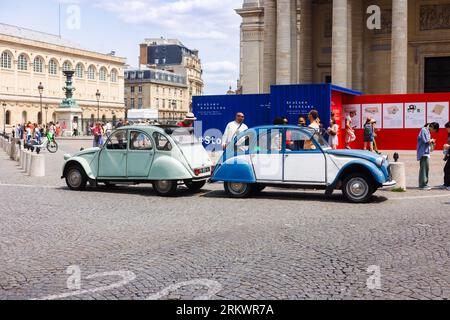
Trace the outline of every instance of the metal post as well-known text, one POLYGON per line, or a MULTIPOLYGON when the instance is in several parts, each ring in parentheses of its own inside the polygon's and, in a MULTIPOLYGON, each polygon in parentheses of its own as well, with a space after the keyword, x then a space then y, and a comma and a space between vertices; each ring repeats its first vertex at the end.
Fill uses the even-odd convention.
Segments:
POLYGON ((3 102, 2 104, 3 110, 3 136, 7 135, 6 134, 6 103, 3 102))
POLYGON ((100 122, 100 106, 99 101, 100 103, 101 94, 99 90, 97 89, 96 95, 97 103, 97 122, 100 122))
POLYGON ((38 89, 40 97, 40 116, 41 118, 39 122, 41 122, 38 124, 42 125, 43 118, 43 114, 42 97, 44 88, 41 82, 40 82, 38 86, 38 89))

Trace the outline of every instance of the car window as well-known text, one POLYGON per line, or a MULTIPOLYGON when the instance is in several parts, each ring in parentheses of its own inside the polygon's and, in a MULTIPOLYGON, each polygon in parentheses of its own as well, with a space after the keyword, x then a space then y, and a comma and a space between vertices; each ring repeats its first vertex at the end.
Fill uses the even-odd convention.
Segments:
POLYGON ((313 150, 315 149, 315 145, 310 140, 310 135, 305 132, 298 130, 287 130, 286 135, 286 152, 292 152, 308 150, 313 150))
POLYGON ((129 148, 130 150, 139 151, 149 151, 153 149, 153 144, 151 140, 145 133, 137 131, 131 131, 130 134, 130 141, 129 148))
POLYGON ((271 129, 269 130, 260 130, 257 143, 257 153, 278 153, 282 151, 282 147, 283 135, 281 129, 271 129))
POLYGON ((126 150, 127 148, 127 132, 124 130, 119 130, 115 132, 114 132, 109 139, 106 145, 106 149, 111 150, 126 150))
POLYGON ((158 132, 154 132, 153 135, 153 137, 155 141, 155 146, 157 150, 164 151, 170 151, 172 150, 172 146, 170 142, 167 137, 162 134, 158 132))

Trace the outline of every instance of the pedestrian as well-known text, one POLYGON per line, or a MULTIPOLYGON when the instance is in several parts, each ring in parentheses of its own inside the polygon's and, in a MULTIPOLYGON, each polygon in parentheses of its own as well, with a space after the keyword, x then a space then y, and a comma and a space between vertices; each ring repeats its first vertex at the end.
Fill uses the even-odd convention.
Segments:
POLYGON ((437 133, 439 130, 439 123, 432 123, 424 126, 421 130, 417 140, 417 160, 420 161, 419 182, 419 189, 427 191, 432 189, 428 186, 429 179, 429 163, 431 155, 431 152, 434 148, 436 141, 431 137, 431 133, 437 133))
POLYGON ((102 131, 101 124, 98 122, 92 130, 93 138, 93 147, 100 147, 101 145, 102 131))
POLYGON ((446 163, 444 169, 444 188, 448 191, 450 191, 450 122, 449 122, 445 125, 446 131, 447 129, 448 137, 447 144, 444 145, 444 156, 445 154, 444 160, 446 163))
POLYGON ((121 119, 120 118, 116 126, 116 129, 123 127, 123 120, 121 119))
POLYGON ((78 122, 76 121, 74 121, 72 125, 73 131, 72 137, 73 135, 73 137, 77 137, 78 135, 78 122))
POLYGON ((374 120, 372 123, 374 135, 373 136, 373 140, 372 147, 374 152, 380 155, 381 155, 381 152, 379 152, 377 144, 376 139, 378 136, 377 131, 380 131, 376 129, 377 122, 374 120))
POLYGON ((105 130, 106 130, 106 134, 107 138, 109 138, 111 134, 113 129, 113 125, 109 122, 107 122, 105 130))
POLYGON ((339 132, 339 126, 336 121, 334 112, 331 115, 330 126, 327 130, 329 136, 329 140, 328 142, 334 151, 335 150, 338 148, 339 142, 338 134, 339 132))
POLYGON ((224 150, 226 149, 228 145, 232 142, 234 138, 244 131, 248 130, 247 126, 244 122, 245 116, 242 112, 238 112, 236 115, 235 120, 229 123, 228 124, 225 130, 222 140, 222 146, 224 150))
POLYGON ((356 135, 354 130, 355 128, 353 125, 353 119, 356 115, 356 113, 355 111, 351 111, 349 115, 346 118, 346 124, 345 129, 346 133, 345 140, 345 148, 347 149, 351 149, 351 143, 355 141, 356 141, 356 135))
MULTIPOLYGON (((313 135, 316 139, 316 141, 319 141, 320 137, 320 129, 321 127, 319 114, 317 110, 313 110, 309 113, 308 118, 310 125, 307 127, 314 131, 313 135)), ((308 150, 312 150, 316 149, 316 147, 312 140, 306 140, 304 145, 304 149, 308 150)))
POLYGON ((177 125, 179 127, 189 128, 193 127, 194 123, 197 119, 193 113, 187 113, 183 121, 178 122, 177 125))
POLYGON ((374 127, 373 124, 374 120, 368 117, 364 126, 364 150, 368 150, 372 152, 373 152, 374 131, 374 127))
POLYGON ((301 127, 307 127, 307 125, 306 118, 304 116, 300 116, 298 119, 298 126, 301 127))

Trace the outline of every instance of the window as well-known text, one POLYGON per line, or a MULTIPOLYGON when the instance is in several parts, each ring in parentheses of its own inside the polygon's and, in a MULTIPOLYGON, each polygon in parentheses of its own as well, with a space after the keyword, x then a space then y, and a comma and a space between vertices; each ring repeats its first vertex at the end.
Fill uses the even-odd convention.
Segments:
POLYGON ((72 70, 72 66, 70 62, 66 61, 65 63, 64 61, 63 67, 63 71, 68 71, 72 70))
POLYGON ((139 86, 138 88, 138 92, 141 93, 143 92, 143 90, 142 86, 139 86))
POLYGON ((54 75, 58 74, 57 73, 58 65, 57 67, 57 62, 53 59, 51 59, 49 63, 49 74, 54 75))
MULTIPOLYGON (((297 130, 289 130, 286 134, 286 152, 296 152, 305 150, 305 147, 306 141, 310 141, 309 137, 305 132, 297 130)), ((311 149, 312 148, 307 146, 310 151, 311 149)), ((310 147, 311 146, 309 142, 307 143, 310 147)))
POLYGON ((117 72, 114 68, 111 72, 111 82, 117 82, 117 72))
POLYGON ((2 68, 11 69, 12 67, 12 58, 11 54, 7 52, 3 52, 1 55, 1 66, 2 68))
POLYGON ((95 80, 95 75, 96 71, 94 66, 89 66, 88 71, 88 79, 91 80, 95 80))
POLYGON ((270 130, 262 130, 259 132, 257 152, 260 153, 277 153, 281 152, 282 148, 282 140, 283 142, 282 132, 278 129, 274 129, 270 130))
POLYGON ((26 71, 28 66, 27 67, 28 62, 27 57, 23 54, 21 54, 18 59, 18 70, 26 71))
POLYGON ((153 145, 151 139, 145 134, 141 132, 135 131, 131 131, 130 137, 131 137, 129 148, 130 150, 139 151, 149 151, 153 149, 153 145))
POLYGON ((153 135, 156 145, 156 149, 162 151, 170 151, 172 150, 172 146, 170 142, 167 137, 158 132, 154 132, 153 135))
POLYGON ((36 57, 34 60, 33 66, 34 72, 39 73, 43 73, 43 59, 39 57, 36 57))
POLYGON ((106 81, 107 75, 107 70, 105 68, 101 68, 99 74, 99 80, 102 81, 106 81))
POLYGON ((82 64, 80 62, 76 67, 75 74, 77 78, 83 78, 84 74, 84 68, 82 64))
POLYGON ((130 88, 131 93, 135 93, 135 88, 136 87, 132 86, 130 88))
POLYGON ((143 105, 143 101, 142 98, 139 98, 138 101, 138 109, 142 109, 143 105))
POLYGON ((111 150, 126 150, 127 148, 127 134, 126 130, 119 130, 114 133, 107 142, 106 149, 111 150))
POLYGON ((135 100, 136 99, 132 98, 130 100, 130 109, 134 109, 135 107, 135 100))
POLYGON ((5 116, 5 124, 7 125, 11 125, 11 112, 8 110, 7 109, 5 116))

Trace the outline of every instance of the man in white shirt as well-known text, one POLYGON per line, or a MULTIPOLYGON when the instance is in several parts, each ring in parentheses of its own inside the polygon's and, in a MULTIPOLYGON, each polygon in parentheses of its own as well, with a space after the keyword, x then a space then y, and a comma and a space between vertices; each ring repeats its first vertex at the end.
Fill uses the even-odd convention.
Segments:
POLYGON ((109 122, 107 122, 105 129, 107 137, 111 137, 110 136, 112 132, 113 127, 111 123, 109 122))
POLYGON ((248 129, 247 125, 244 124, 244 120, 245 116, 242 112, 240 112, 236 114, 236 119, 228 124, 225 130, 225 132, 222 139, 222 145, 224 150, 226 149, 228 145, 232 142, 235 137, 248 129))

